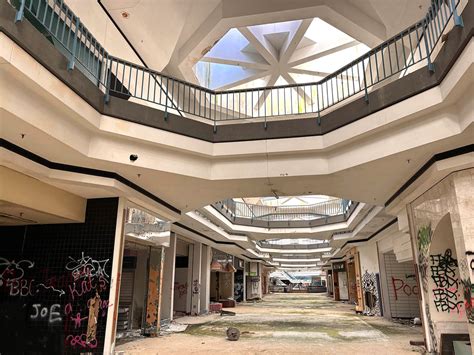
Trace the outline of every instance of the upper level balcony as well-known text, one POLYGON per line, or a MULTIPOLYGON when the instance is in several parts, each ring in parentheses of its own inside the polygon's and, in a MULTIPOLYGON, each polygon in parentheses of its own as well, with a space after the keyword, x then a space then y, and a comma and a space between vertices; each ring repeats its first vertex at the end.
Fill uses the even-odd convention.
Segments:
POLYGON ((211 205, 231 222, 235 225, 243 225, 256 227, 273 228, 302 227, 312 227, 341 222, 346 221, 358 205, 356 202, 344 199, 332 198, 328 200, 314 204, 300 205, 285 205, 275 206, 260 204, 253 204, 249 203, 244 200, 230 199, 217 202, 211 205))
MULTIPOLYGON (((378 89, 409 76, 419 69, 427 68, 433 72, 436 57, 442 44, 442 36, 454 25, 463 25, 458 13, 458 1, 435 0, 424 18, 317 82, 272 86, 233 90, 214 90, 187 82, 114 56, 109 53, 64 2, 53 0, 10 0, 10 4, 17 9, 16 22, 25 18, 55 46, 68 60, 68 70, 78 69, 95 86, 107 105, 102 108, 107 114, 161 128, 165 126, 172 131, 213 141, 230 141, 256 139, 262 135, 268 137, 290 135, 323 134, 355 120, 367 113, 388 105, 384 92, 377 93, 378 89), (196 123, 168 124, 150 118, 155 110, 160 111, 165 121, 171 118, 188 118, 196 123), (256 134, 248 129, 234 130, 229 123, 238 124, 246 123, 264 128, 263 133, 256 134), (285 129, 285 123, 298 117, 302 118, 301 125, 294 133, 285 129), (331 116, 332 112, 344 108, 344 115, 331 116), (279 128, 265 133, 270 122, 279 128), (340 117, 349 114, 346 122, 340 117)), ((416 87, 399 94, 403 98, 424 88, 416 87)), ((401 99, 395 95, 393 102, 401 99)))

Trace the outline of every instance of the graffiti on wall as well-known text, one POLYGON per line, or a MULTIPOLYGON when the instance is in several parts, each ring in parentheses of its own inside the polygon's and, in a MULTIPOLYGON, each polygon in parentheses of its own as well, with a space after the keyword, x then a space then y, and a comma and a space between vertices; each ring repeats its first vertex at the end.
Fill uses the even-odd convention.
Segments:
POLYGON ((183 283, 175 282, 174 285, 175 294, 177 294, 178 298, 185 297, 187 294, 187 290, 188 286, 187 282, 183 283))
POLYGON ((428 293, 428 277, 429 255, 429 250, 431 243, 432 233, 431 224, 426 226, 422 226, 418 231, 417 236, 417 241, 419 257, 419 272, 422 285, 424 291, 428 293))
POLYGON ((400 278, 392 277, 392 286, 394 291, 395 301, 399 301, 398 300, 401 294, 402 294, 408 297, 418 295, 419 293, 418 285, 416 284, 415 275, 405 275, 405 279, 400 278), (415 282, 415 284, 412 283, 415 282))
POLYGON ((466 276, 462 281, 464 300, 464 306, 466 314, 467 320, 468 318, 469 323, 474 324, 474 285, 471 280, 471 277, 474 276, 474 252, 468 250, 466 253, 467 260, 466 261, 467 266, 464 269, 464 273, 466 276))
POLYGON ((434 303, 438 312, 450 312, 456 310, 458 314, 464 302, 460 299, 460 282, 457 276, 458 263, 456 259, 452 257, 452 253, 451 249, 447 249, 444 254, 440 254, 430 255, 431 267, 431 277, 435 285, 432 291, 434 298, 434 303))
POLYGON ((362 286, 364 293, 365 302, 364 303, 364 314, 371 315, 381 315, 380 308, 380 304, 378 287, 377 280, 377 273, 370 273, 366 270, 362 277, 362 286))
POLYGON ((10 298, 17 298, 24 299, 24 307, 31 308, 28 318, 30 322, 46 322, 51 325, 58 324, 63 325, 65 337, 64 342, 65 346, 75 349, 93 349, 97 347, 96 331, 99 317, 105 317, 108 306, 108 300, 101 300, 99 294, 107 289, 110 279, 105 270, 105 266, 109 260, 97 260, 83 253, 77 259, 69 256, 65 268, 65 273, 60 276, 48 274, 47 270, 37 269, 34 261, 25 259, 17 261, 0 257, 0 290, 10 298), (51 294, 46 298, 54 301, 50 304, 37 302, 39 296, 43 291, 51 294))

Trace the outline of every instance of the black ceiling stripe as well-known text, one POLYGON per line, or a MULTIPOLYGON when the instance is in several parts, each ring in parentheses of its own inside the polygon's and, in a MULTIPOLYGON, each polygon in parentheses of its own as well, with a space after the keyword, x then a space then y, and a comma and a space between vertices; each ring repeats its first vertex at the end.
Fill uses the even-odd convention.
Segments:
POLYGON ((172 211, 178 214, 182 212, 177 208, 148 191, 120 175, 114 172, 107 171, 96 169, 65 164, 50 161, 10 142, 0 137, 0 146, 8 150, 24 157, 28 159, 51 169, 71 172, 89 175, 114 179, 118 181, 160 204, 172 211))
MULTIPOLYGON (((371 235, 367 238, 363 239, 353 240, 347 241, 340 249, 342 250, 346 245, 356 243, 361 243, 366 242, 370 240, 377 235, 392 225, 397 222, 397 218, 395 218, 389 222, 371 235)), ((327 261, 339 260, 345 257, 343 255, 342 257, 332 258, 331 258, 327 261)))
MULTIPOLYGON (((177 222, 173 223, 173 224, 181 228, 200 236, 201 237, 214 243, 217 244, 225 245, 236 246, 244 251, 248 251, 246 249, 239 245, 233 242, 217 241, 209 237, 204 234, 189 227, 181 223, 177 222)), ((265 261, 259 258, 254 258, 246 256, 248 258, 252 260, 255 260, 265 262, 265 261)))
POLYGON ((442 160, 450 158, 468 153, 474 152, 474 144, 469 145, 436 154, 430 159, 409 179, 391 196, 385 204, 385 208, 389 205, 400 195, 413 183, 424 173, 436 162, 442 160))
POLYGON ((102 3, 101 0, 97 0, 97 1, 99 5, 105 13, 106 15, 120 34, 127 43, 132 50, 142 63, 144 67, 149 68, 145 61, 144 60, 136 49, 132 44, 128 38, 124 33, 120 27, 118 25, 109 12, 102 3))

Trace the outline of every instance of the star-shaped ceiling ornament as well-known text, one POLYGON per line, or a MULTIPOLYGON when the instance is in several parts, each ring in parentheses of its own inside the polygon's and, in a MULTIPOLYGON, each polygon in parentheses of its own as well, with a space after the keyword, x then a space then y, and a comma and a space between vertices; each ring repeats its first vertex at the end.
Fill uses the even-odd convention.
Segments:
MULTIPOLYGON (((216 90, 238 89, 313 82, 320 80, 369 50, 368 47, 320 19, 316 18, 285 22, 252 26, 231 29, 199 60, 194 69, 197 78, 201 85, 216 90)), ((269 91, 262 91, 254 109, 258 109, 265 101, 269 91)), ((295 89, 299 96, 307 95, 304 91, 295 89)))

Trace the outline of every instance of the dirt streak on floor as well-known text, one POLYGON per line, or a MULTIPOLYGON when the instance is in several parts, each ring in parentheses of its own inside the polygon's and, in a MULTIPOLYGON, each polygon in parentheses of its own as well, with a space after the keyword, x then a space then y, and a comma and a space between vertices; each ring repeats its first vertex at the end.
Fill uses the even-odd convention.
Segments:
POLYGON ((180 324, 190 324, 184 333, 174 333, 156 338, 140 339, 117 346, 116 352, 126 354, 208 354, 212 353, 225 354, 255 354, 259 353, 278 354, 408 354, 419 353, 420 349, 409 345, 409 340, 422 340, 422 331, 420 327, 392 323, 380 317, 368 317, 355 314, 353 306, 335 302, 321 294, 270 294, 261 302, 243 304, 232 310, 236 312, 236 316, 227 316, 211 315, 199 317, 187 317, 176 320, 180 324), (226 341, 226 330, 230 327, 237 327, 242 333, 238 342, 226 341))

